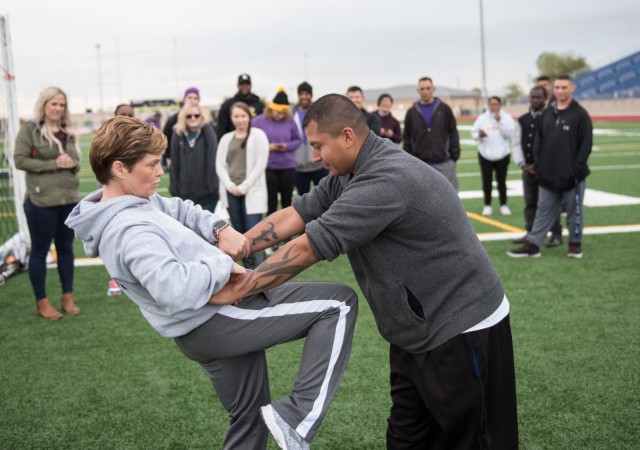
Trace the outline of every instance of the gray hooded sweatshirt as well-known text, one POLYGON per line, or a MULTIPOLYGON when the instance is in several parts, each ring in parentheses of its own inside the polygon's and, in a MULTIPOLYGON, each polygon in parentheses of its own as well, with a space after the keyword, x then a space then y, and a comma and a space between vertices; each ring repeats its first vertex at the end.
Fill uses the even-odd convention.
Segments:
POLYGON ((131 300, 135 302, 148 322, 164 337, 175 337, 184 335, 208 320, 221 308, 208 303, 210 296, 221 289, 229 279, 233 260, 212 244, 216 242, 212 232, 214 223, 222 218, 178 198, 164 198, 156 194, 147 199, 125 195, 101 203, 102 189, 86 196, 74 209, 65 222, 83 242, 86 255, 92 257, 101 256, 108 272, 120 285, 131 300))
POLYGON ((293 205, 306 224, 306 233, 317 259, 330 261, 342 254, 347 254, 357 281, 371 308, 382 336, 391 343, 409 352, 419 353, 431 350, 489 317, 503 301, 504 291, 496 270, 472 228, 455 190, 445 177, 425 163, 404 152, 399 152, 395 144, 370 132, 356 159, 353 176, 327 176, 310 193, 294 198, 293 205))

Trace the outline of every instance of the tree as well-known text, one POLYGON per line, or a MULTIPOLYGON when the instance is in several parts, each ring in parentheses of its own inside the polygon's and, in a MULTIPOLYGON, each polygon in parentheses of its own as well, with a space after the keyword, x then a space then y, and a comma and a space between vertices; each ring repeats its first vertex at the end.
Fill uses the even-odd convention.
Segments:
POLYGON ((510 83, 504 87, 509 91, 505 96, 506 103, 514 103, 524 96, 524 93, 521 87, 516 83, 510 83))
POLYGON ((584 57, 574 55, 573 53, 560 54, 552 52, 544 52, 538 56, 536 63, 541 75, 545 75, 549 77, 553 80, 558 76, 564 74, 580 74, 591 70, 584 57))

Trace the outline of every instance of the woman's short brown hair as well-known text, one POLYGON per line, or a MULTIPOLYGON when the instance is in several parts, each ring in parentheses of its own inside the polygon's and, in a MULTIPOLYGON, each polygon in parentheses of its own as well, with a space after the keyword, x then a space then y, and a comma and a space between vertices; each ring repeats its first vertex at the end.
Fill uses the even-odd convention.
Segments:
POLYGON ((113 177, 111 171, 112 166, 115 161, 121 161, 127 170, 131 170, 133 166, 147 154, 161 154, 167 149, 167 140, 164 134, 152 124, 145 123, 137 119, 124 116, 116 116, 103 124, 98 130, 91 144, 89 158, 91 167, 98 181, 106 186, 113 177))

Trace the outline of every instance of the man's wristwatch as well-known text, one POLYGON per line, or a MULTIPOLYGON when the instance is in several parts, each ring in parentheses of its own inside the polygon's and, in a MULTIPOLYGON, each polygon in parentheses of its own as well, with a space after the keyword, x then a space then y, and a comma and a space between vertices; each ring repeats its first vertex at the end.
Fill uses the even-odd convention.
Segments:
POLYGON ((225 227, 229 226, 229 222, 225 220, 218 220, 213 226, 213 235, 215 239, 219 241, 219 235, 220 231, 224 229, 225 227))

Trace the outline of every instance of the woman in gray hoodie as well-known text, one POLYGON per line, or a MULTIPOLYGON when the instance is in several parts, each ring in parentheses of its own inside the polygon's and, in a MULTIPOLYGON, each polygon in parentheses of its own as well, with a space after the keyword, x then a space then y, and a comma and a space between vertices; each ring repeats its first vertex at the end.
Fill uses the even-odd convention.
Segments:
POLYGON ((251 247, 245 237, 228 226, 227 222, 187 200, 161 197, 155 192, 163 172, 160 161, 167 142, 165 136, 153 126, 132 118, 119 116, 107 121, 98 131, 91 145, 90 160, 93 171, 104 187, 90 194, 75 207, 66 222, 83 242, 87 256, 101 256, 108 271, 155 329, 164 337, 172 338, 186 356, 202 365, 230 417, 230 425, 222 448, 266 449, 269 430, 282 448, 308 448, 337 389, 349 356, 357 309, 357 296, 351 288, 335 283, 291 283, 231 302, 215 302, 212 297, 229 281, 244 275, 246 270, 232 260, 246 256, 251 247), (307 338, 295 387, 289 395, 271 403, 265 352, 266 348, 303 337, 307 338))

